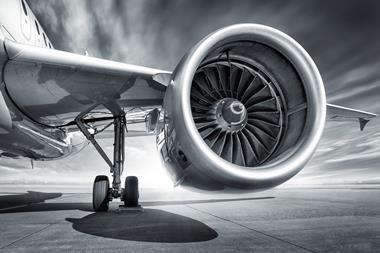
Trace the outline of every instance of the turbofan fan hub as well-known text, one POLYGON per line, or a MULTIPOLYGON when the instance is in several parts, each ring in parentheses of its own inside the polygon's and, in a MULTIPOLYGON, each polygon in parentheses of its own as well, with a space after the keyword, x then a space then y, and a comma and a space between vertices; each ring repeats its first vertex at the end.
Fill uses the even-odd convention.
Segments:
POLYGON ((218 101, 216 108, 216 116, 219 126, 223 128, 228 131, 237 131, 243 129, 248 119, 247 115, 247 111, 245 107, 241 102, 236 99, 230 98, 226 98, 218 101))
POLYGON ((239 59, 226 61, 222 59, 218 59, 200 67, 195 74, 191 91, 191 104, 194 121, 201 136, 213 151, 225 160, 241 166, 252 167, 262 164, 274 153, 281 140, 284 125, 284 114, 282 108, 281 92, 275 84, 276 81, 271 79, 268 75, 256 67, 239 59))

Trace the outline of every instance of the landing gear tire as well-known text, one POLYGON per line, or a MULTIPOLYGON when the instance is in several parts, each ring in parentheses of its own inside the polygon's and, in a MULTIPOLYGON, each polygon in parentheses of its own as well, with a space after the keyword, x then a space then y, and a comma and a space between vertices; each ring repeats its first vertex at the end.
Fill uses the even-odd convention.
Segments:
POLYGON ((138 205, 139 194, 138 185, 138 178, 134 176, 127 176, 125 180, 124 200, 124 203, 126 207, 137 207, 138 205))
POLYGON ((109 180, 107 176, 103 175, 100 175, 95 178, 93 186, 93 198, 92 202, 93 204, 93 208, 95 212, 104 212, 108 211, 109 205, 109 180))

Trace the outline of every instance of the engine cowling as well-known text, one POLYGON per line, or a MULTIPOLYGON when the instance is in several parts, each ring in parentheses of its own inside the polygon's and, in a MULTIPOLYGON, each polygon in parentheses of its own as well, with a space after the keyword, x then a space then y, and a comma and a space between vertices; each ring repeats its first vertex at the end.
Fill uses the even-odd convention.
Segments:
POLYGON ((163 121, 157 140, 161 156, 175 183, 203 190, 218 190, 229 189, 233 190, 269 188, 281 184, 295 175, 303 168, 314 152, 321 137, 325 123, 326 103, 323 81, 315 64, 306 51, 291 37, 273 28, 255 24, 239 24, 217 30, 200 41, 184 56, 176 68, 166 92, 162 113, 163 121))

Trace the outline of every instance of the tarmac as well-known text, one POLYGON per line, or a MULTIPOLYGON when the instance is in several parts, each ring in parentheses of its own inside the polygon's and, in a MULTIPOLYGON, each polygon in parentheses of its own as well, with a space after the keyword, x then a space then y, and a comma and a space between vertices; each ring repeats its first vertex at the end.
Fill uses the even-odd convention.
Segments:
POLYGON ((354 186, 326 187, 277 189, 251 194, 235 195, 214 195, 186 194, 173 192, 165 194, 151 190, 141 191, 141 203, 144 209, 117 212, 119 202, 112 202, 110 211, 106 213, 93 213, 91 203, 91 193, 49 193, 45 192, 9 193, 0 193, 0 252, 224 252, 380 252, 380 187, 372 186, 368 187, 354 186))

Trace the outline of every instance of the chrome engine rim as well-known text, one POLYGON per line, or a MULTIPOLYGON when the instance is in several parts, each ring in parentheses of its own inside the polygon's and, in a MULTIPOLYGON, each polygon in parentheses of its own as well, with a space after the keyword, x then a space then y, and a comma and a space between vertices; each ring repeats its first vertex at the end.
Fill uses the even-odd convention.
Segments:
POLYGON ((255 24, 239 24, 220 29, 204 38, 187 53, 182 59, 173 74, 172 80, 168 88, 172 95, 172 111, 168 112, 168 117, 172 117, 176 125, 177 135, 183 150, 187 150, 186 154, 193 163, 193 170, 202 170, 228 185, 244 185, 252 188, 259 184, 270 186, 277 185, 289 179, 301 170, 313 154, 323 133, 326 113, 326 100, 323 82, 317 67, 308 53, 293 39, 287 35, 271 27, 255 24), (193 119, 190 96, 193 78, 200 65, 220 46, 226 46, 237 41, 251 41, 264 44, 276 50, 291 62, 304 86, 308 106, 305 126, 300 137, 292 148, 261 165, 252 169, 242 166, 231 164, 214 153, 204 141, 198 131, 193 119))

